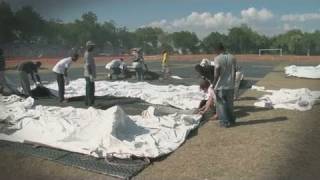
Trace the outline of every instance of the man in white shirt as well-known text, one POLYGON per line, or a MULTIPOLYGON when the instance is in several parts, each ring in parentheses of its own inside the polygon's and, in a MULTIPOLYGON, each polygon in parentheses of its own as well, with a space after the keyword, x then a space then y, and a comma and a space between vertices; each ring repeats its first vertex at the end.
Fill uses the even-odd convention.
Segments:
POLYGON ((221 127, 229 127, 235 124, 235 118, 233 110, 234 94, 235 81, 236 69, 236 60, 234 56, 230 54, 225 52, 224 46, 220 43, 215 49, 217 55, 214 61, 215 66, 213 86, 216 94, 216 104, 217 114, 220 120, 221 127))
POLYGON ((68 84, 68 78, 67 80, 68 74, 68 70, 72 62, 74 62, 78 60, 79 56, 77 53, 75 53, 70 57, 69 57, 59 60, 53 68, 52 71, 56 74, 58 86, 59 96, 59 101, 62 102, 68 102, 64 99, 65 87, 65 83, 68 84))
POLYGON ((108 63, 105 67, 107 69, 111 71, 109 75, 108 76, 111 80, 114 76, 115 79, 118 79, 118 75, 122 74, 120 73, 125 73, 125 72, 127 68, 126 64, 123 59, 124 58, 119 58, 121 59, 115 59, 108 63))

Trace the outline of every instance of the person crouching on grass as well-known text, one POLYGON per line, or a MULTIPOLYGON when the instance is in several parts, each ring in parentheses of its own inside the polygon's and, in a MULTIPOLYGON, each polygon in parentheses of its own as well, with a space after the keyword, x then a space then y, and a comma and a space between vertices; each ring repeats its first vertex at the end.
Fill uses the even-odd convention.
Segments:
MULTIPOLYGON (((211 86, 210 82, 207 80, 202 80, 200 84, 200 90, 205 91, 203 92, 207 93, 207 100, 202 100, 200 104, 198 109, 195 112, 195 113, 203 115, 203 114, 208 112, 209 110, 213 109, 214 105, 215 95, 213 88, 211 86)), ((215 113, 212 118, 209 119, 211 120, 215 120, 217 119, 217 115, 215 113)))
POLYGON ((76 62, 78 60, 79 56, 77 53, 73 53, 71 57, 69 57, 59 60, 53 68, 52 71, 56 74, 58 86, 59 96, 59 101, 63 103, 65 103, 68 101, 64 99, 65 88, 65 85, 68 85, 69 82, 67 78, 68 78, 68 70, 72 62, 76 62))

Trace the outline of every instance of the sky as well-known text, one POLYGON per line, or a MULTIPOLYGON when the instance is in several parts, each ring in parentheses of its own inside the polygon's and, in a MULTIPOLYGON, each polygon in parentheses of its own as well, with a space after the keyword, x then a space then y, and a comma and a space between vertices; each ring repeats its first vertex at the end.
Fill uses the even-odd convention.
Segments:
POLYGON ((320 0, 2 0, 10 3, 14 10, 26 5, 32 6, 43 17, 47 19, 60 19, 66 22, 70 22, 81 17, 83 13, 90 11, 94 12, 97 16, 99 22, 114 20, 118 26, 125 26, 132 30, 141 27, 151 26, 152 27, 160 27, 168 32, 172 32, 186 30, 194 32, 201 38, 212 32, 228 33, 228 29, 238 26, 242 24, 246 24, 259 33, 271 36, 285 32, 292 29, 300 29, 306 32, 311 32, 316 30, 320 30, 320 0))

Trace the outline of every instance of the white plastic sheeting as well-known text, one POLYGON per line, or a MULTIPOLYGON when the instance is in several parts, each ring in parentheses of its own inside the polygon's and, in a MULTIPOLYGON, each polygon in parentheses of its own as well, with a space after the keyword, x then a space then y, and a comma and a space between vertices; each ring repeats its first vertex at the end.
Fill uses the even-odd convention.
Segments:
POLYGON ((266 91, 264 87, 254 86, 251 88, 253 89, 264 92, 271 93, 265 95, 260 98, 258 102, 254 103, 255 106, 260 107, 266 107, 278 109, 279 108, 284 109, 295 110, 304 111, 311 110, 316 101, 319 100, 320 96, 320 91, 312 91, 306 88, 296 89, 289 89, 271 90, 267 90, 266 91))
POLYGON ((182 77, 175 75, 171 75, 173 76, 169 76, 174 79, 183 80, 183 78, 180 78, 182 77))
POLYGON ((300 66, 293 65, 285 67, 285 74, 288 76, 293 76, 297 77, 306 78, 319 79, 320 77, 320 65, 316 66, 300 66))
POLYGON ((171 152, 177 149, 185 140, 189 132, 198 126, 200 121, 201 116, 192 114, 179 114, 177 113, 164 116, 154 116, 154 107, 150 107, 140 115, 132 116, 128 116, 118 105, 105 110, 100 110, 92 108, 84 109, 69 107, 62 108, 58 107, 41 106, 41 105, 34 106, 34 100, 31 98, 23 99, 17 96, 13 95, 8 97, 0 96, 0 139, 17 142, 21 142, 30 141, 65 150, 75 152, 91 155, 97 157, 104 157, 111 155, 121 158, 127 158, 133 155, 140 157, 147 157, 154 158, 171 152))
MULTIPOLYGON (((143 100, 152 104, 166 105, 170 105, 182 109, 190 109, 197 108, 199 103, 204 97, 204 93, 199 90, 199 86, 169 85, 155 85, 145 82, 140 82, 132 83, 125 81, 118 81, 114 82, 106 81, 95 81, 95 96, 103 96, 108 95, 118 97, 124 97, 139 98, 143 100)), ((76 79, 78 80, 71 81, 69 85, 65 87, 65 97, 70 98, 70 97, 83 96, 85 95, 85 79, 76 79)), ((47 88, 54 90, 53 93, 57 93, 58 87, 56 82, 46 85, 47 88)))

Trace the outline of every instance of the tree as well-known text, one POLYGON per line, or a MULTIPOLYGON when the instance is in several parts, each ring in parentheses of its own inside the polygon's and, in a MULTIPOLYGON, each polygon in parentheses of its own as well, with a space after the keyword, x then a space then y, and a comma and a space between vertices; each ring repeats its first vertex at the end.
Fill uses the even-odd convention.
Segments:
POLYGON ((119 27, 117 31, 117 37, 119 44, 119 48, 120 48, 122 52, 127 52, 132 48, 137 47, 137 41, 136 34, 132 32, 129 32, 126 27, 119 27))
POLYGON ((0 43, 5 43, 13 41, 15 39, 15 35, 14 32, 16 26, 16 22, 14 16, 14 15, 8 3, 4 2, 0 2, 0 43))
POLYGON ((29 6, 24 6, 15 13, 15 17, 18 25, 17 29, 19 33, 19 39, 22 40, 33 43, 42 40, 40 39, 43 34, 45 25, 45 22, 41 16, 36 12, 35 12, 33 8, 29 6))
POLYGON ((208 36, 203 39, 202 43, 202 47, 204 51, 204 52, 209 53, 213 53, 214 47, 216 47, 219 43, 223 43, 227 48, 229 46, 228 41, 228 36, 221 34, 217 32, 213 32, 208 35, 208 36))
POLYGON ((287 32, 279 35, 274 38, 273 41, 272 47, 281 48, 286 52, 290 54, 304 54, 305 52, 305 50, 303 50, 302 41, 303 37, 303 33, 299 30, 291 30, 287 32))
MULTIPOLYGON (((164 49, 171 51, 180 51, 183 53, 197 53, 201 52, 212 53, 213 48, 221 41, 229 51, 236 53, 257 53, 258 48, 282 48, 285 54, 307 54, 309 51, 311 55, 320 55, 320 31, 310 32, 303 32, 300 30, 292 30, 282 34, 272 37, 268 37, 259 34, 246 25, 231 28, 227 35, 216 32, 211 33, 201 41, 196 34, 188 31, 169 33, 165 32, 160 28, 147 27, 139 28, 134 31, 130 31, 125 27, 118 27, 115 22, 110 21, 99 23, 96 14, 89 12, 83 14, 80 19, 67 23, 60 20, 44 20, 31 6, 25 6, 19 9, 14 13, 11 9, 9 4, 5 2, 0 2, 0 41, 1 45, 6 44, 9 48, 11 43, 22 42, 26 42, 29 48, 20 48, 23 49, 40 49, 41 53, 48 45, 48 48, 56 47, 57 51, 68 48, 75 47, 84 47, 86 41, 91 40, 97 43, 97 52, 118 53, 123 53, 134 47, 143 47, 145 54, 158 54, 164 49)), ((11 51, 17 54, 19 52, 11 51)), ((24 55, 24 52, 19 53, 24 55)))
POLYGON ((228 39, 229 47, 233 52, 238 53, 256 53, 259 48, 267 48, 269 43, 267 38, 266 36, 262 36, 255 32, 250 28, 246 25, 241 25, 240 27, 236 27, 232 28, 229 30, 228 39))
POLYGON ((171 37, 173 41, 173 43, 176 49, 180 49, 183 53, 197 53, 199 52, 199 48, 200 42, 196 34, 188 31, 182 31, 180 32, 175 32, 171 34, 171 37))
POLYGON ((163 37, 164 35, 164 34, 163 30, 159 28, 145 27, 143 28, 139 28, 135 31, 137 43, 138 45, 139 46, 143 48, 145 53, 150 54, 154 54, 159 53, 159 52, 161 45, 160 37, 163 37))

